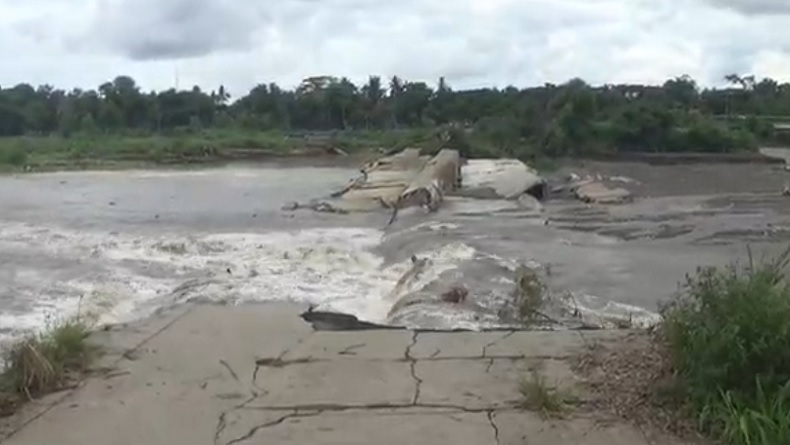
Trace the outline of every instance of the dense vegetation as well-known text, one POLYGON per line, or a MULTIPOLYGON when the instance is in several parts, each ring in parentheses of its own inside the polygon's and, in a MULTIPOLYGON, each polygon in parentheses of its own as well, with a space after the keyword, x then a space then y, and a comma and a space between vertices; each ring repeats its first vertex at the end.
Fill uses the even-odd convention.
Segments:
POLYGON ((723 270, 711 268, 702 269, 688 281, 685 293, 666 310, 666 334, 675 368, 680 379, 680 388, 691 403, 703 430, 731 445, 770 445, 790 443, 790 322, 790 287, 784 275, 790 260, 790 249, 774 261, 759 263, 750 260, 746 267, 733 266, 723 270))
POLYGON ((120 76, 94 90, 65 91, 48 86, 19 85, 0 88, 0 163, 23 165, 42 153, 69 161, 98 158, 163 160, 185 155, 209 155, 225 148, 290 149, 303 142, 288 135, 308 131, 334 134, 334 144, 344 149, 368 145, 391 146, 412 144, 429 148, 438 144, 454 145, 470 155, 505 154, 527 158, 573 156, 634 151, 663 152, 728 152, 753 149, 759 142, 776 140, 771 119, 790 115, 790 84, 729 75, 730 88, 702 89, 688 76, 668 80, 662 86, 624 85, 591 86, 578 79, 563 84, 526 88, 485 89, 454 91, 442 78, 435 87, 394 77, 387 82, 376 76, 360 87, 345 79, 324 76, 307 78, 295 90, 285 90, 274 84, 261 84, 234 100, 222 86, 208 93, 199 89, 144 92, 129 76, 120 76))

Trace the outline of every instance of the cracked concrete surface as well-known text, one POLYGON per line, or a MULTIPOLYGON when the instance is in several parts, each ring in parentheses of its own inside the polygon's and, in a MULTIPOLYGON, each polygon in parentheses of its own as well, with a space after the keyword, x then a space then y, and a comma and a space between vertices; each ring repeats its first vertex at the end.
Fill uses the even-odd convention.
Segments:
MULTIPOLYGON (((229 445, 234 444, 398 444, 509 445, 538 443, 594 445, 648 444, 637 428, 615 422, 600 423, 583 405, 562 421, 545 421, 536 414, 519 410, 518 379, 535 370, 584 401, 586 397, 567 359, 598 340, 598 333, 558 332, 439 333, 395 331, 314 332, 297 317, 302 308, 293 305, 269 304, 237 307, 191 306, 133 325, 98 333, 92 338, 109 352, 100 363, 104 370, 85 380, 77 389, 43 399, 2 425, 6 443, 16 445, 61 444, 229 445)), ((600 333, 601 342, 621 334, 600 333)))

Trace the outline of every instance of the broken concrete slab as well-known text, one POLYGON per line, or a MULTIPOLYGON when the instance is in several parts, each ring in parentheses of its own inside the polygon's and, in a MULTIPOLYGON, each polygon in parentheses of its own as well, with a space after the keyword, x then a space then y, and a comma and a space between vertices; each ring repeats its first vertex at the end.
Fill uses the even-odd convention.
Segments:
MULTIPOLYGON (((110 443, 122 445, 215 443, 341 444, 353 443, 451 443, 458 445, 509 443, 524 436, 562 445, 595 445, 621 430, 628 437, 629 427, 618 421, 599 431, 577 413, 564 422, 547 422, 516 410, 520 402, 519 381, 537 371, 547 382, 586 400, 567 355, 581 345, 596 342, 596 333, 556 332, 431 333, 399 331, 314 332, 298 316, 305 308, 291 305, 270 304, 247 306, 197 306, 157 330, 119 361, 117 371, 90 376, 79 388, 56 399, 28 423, 15 429, 5 442, 11 445, 110 443)), ((111 342, 122 330, 103 340, 111 342)))
POLYGON ((362 169, 365 172, 369 173, 373 171, 390 171, 417 170, 421 169, 430 158, 430 156, 422 156, 420 148, 405 148, 405 149, 389 156, 385 156, 367 163, 362 169))
POLYGON ((529 167, 521 161, 514 159, 476 159, 470 160, 462 167, 462 187, 458 194, 467 197, 482 199, 516 199, 523 194, 528 192, 535 195, 544 195, 539 189, 545 187, 545 180, 541 178, 537 171, 529 167))

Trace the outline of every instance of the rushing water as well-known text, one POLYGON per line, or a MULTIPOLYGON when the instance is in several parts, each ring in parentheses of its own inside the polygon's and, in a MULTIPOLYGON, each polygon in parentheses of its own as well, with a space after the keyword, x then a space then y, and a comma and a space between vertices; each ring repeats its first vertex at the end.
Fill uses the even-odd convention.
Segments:
POLYGON ((434 221, 406 213, 389 233, 381 231, 388 214, 337 215, 280 211, 283 203, 321 197, 343 186, 357 171, 346 168, 313 168, 270 165, 193 171, 74 172, 0 177, 0 339, 8 338, 78 313, 96 316, 100 323, 120 322, 146 316, 156 309, 190 301, 233 303, 274 300, 306 302, 378 322, 400 322, 407 325, 474 328, 498 323, 497 310, 512 288, 511 274, 517 262, 532 261, 509 242, 490 240, 494 249, 486 249, 486 219, 497 212, 517 221, 519 234, 525 226, 540 228, 541 219, 514 219, 512 204, 499 202, 450 202, 434 221), (471 310, 444 305, 413 306, 394 316, 389 311, 403 294, 440 291, 444 285, 463 283, 475 297, 471 310), (397 282, 411 267, 411 254, 430 260, 430 267, 417 280, 393 294, 397 282))

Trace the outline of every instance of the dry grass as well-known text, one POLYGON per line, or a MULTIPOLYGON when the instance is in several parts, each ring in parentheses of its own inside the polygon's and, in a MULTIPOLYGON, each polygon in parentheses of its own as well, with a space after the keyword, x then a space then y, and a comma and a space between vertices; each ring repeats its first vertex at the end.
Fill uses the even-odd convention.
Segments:
POLYGON ((621 339, 608 344, 597 344, 579 357, 575 364, 575 371, 584 378, 586 385, 594 395, 594 404, 599 415, 613 415, 638 425, 643 429, 657 434, 670 433, 691 442, 702 442, 682 388, 678 386, 666 346, 658 337, 661 333, 640 331, 632 333, 621 339))
POLYGON ((68 321, 42 334, 28 337, 12 345, 4 354, 4 367, 0 375, 0 415, 11 415, 23 401, 30 400, 39 395, 63 389, 71 385, 79 374, 85 371, 95 355, 95 350, 85 341, 89 333, 88 325, 80 321, 68 321))

